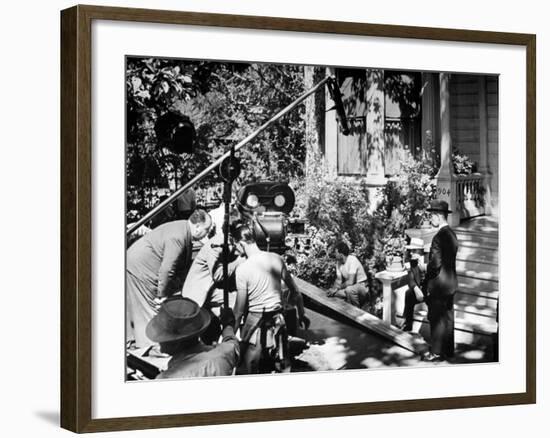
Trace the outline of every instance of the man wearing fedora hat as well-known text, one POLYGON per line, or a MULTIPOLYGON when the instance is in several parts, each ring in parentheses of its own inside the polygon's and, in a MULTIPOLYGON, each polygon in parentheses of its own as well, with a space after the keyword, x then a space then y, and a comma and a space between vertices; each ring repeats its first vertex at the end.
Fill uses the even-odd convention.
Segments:
POLYGON ((453 357, 454 353, 454 295, 458 286, 456 270, 456 256, 458 249, 458 241, 456 235, 447 222, 447 217, 450 212, 448 203, 442 200, 435 200, 430 203, 428 210, 432 213, 431 224, 439 229, 433 238, 431 245, 425 280, 426 300, 428 307, 428 319, 430 323, 431 347, 431 352, 426 355, 424 359, 428 361, 435 361, 453 357))
POLYGON ((146 325, 155 315, 162 300, 178 291, 181 287, 191 263, 193 240, 200 240, 205 237, 211 227, 212 221, 208 213, 202 210, 196 210, 187 221, 185 220, 168 222, 159 226, 140 238, 128 248, 126 262, 126 278, 127 342, 134 341, 137 348, 149 347, 152 343, 145 333, 146 325))
POLYGON ((410 244, 405 247, 410 253, 410 267, 408 270, 408 288, 405 294, 405 300, 403 314, 404 321, 401 328, 405 331, 411 331, 412 329, 415 305, 424 301, 424 296, 421 289, 422 285, 423 275, 425 271, 425 267, 423 261, 424 244, 422 239, 418 238, 411 238, 410 244))
POLYGON ((157 315, 147 324, 146 335, 154 342, 160 344, 160 352, 173 356, 168 363, 168 368, 155 378, 159 379, 218 376, 231 375, 239 362, 239 343, 234 333, 234 325, 235 319, 231 308, 222 308, 220 319, 223 327, 222 336, 222 341, 215 346, 205 345, 200 339, 200 335, 206 331, 211 321, 211 315, 207 310, 202 308, 191 299, 179 296, 174 296, 162 304, 157 315))

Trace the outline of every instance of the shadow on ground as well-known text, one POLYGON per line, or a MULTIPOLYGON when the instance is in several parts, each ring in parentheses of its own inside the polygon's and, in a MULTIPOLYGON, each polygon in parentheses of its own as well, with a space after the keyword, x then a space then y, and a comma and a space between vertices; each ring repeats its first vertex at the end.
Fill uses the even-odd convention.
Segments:
POLYGON ((423 362, 419 356, 379 336, 365 331, 336 320, 317 311, 308 308, 307 313, 312 322, 309 331, 299 331, 298 336, 303 338, 312 345, 293 370, 298 371, 379 368, 411 366, 436 366, 440 365, 482 363, 492 362, 492 348, 481 345, 456 344, 456 354, 454 358, 445 362, 431 363, 423 362))

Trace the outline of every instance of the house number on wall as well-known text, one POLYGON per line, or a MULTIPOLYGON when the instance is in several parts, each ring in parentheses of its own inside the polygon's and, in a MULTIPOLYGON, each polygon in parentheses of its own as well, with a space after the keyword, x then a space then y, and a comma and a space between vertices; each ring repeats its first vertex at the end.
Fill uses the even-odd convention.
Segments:
POLYGON ((438 196, 450 196, 451 192, 451 189, 449 188, 444 188, 438 187, 436 191, 438 196))

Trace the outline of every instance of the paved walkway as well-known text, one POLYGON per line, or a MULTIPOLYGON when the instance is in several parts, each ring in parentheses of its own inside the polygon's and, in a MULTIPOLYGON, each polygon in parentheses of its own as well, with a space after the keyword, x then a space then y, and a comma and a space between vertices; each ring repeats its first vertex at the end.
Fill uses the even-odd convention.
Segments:
POLYGON ((292 369, 297 372, 318 370, 322 371, 342 369, 356 369, 411 366, 443 366, 451 364, 488 362, 492 360, 489 352, 475 347, 462 344, 457 344, 456 355, 452 362, 427 363, 422 361, 420 357, 410 351, 396 345, 378 335, 373 334, 328 317, 314 310, 307 309, 307 314, 311 321, 310 329, 306 332, 300 331, 298 335, 306 339, 310 344, 310 348, 304 351, 297 366, 292 369))

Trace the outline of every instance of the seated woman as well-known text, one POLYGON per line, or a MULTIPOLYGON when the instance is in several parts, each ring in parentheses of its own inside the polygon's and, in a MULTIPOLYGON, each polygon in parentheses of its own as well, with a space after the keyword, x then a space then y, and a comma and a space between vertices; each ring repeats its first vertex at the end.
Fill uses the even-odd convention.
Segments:
POLYGON ((344 242, 338 242, 335 247, 335 253, 337 261, 336 268, 336 280, 334 286, 326 293, 330 297, 338 297, 355 306, 361 308, 366 304, 369 298, 369 291, 366 284, 367 280, 367 276, 362 265, 356 256, 350 253, 348 245, 344 242))

